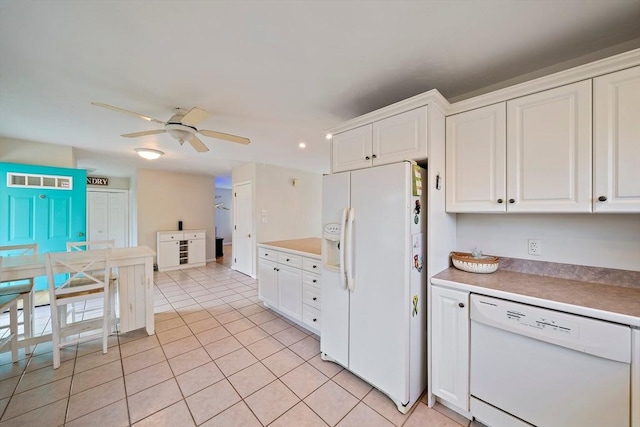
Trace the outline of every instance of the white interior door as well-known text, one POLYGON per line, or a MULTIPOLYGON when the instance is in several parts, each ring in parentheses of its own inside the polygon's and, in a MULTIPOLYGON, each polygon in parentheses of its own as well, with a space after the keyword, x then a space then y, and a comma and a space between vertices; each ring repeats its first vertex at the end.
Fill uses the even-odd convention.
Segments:
POLYGON ((255 246, 254 239, 252 215, 252 186, 251 181, 234 185, 234 206, 233 210, 234 214, 233 244, 232 248, 234 260, 233 265, 235 270, 253 277, 254 275, 254 250, 255 246))
POLYGON ((89 191, 87 199, 88 208, 87 211, 87 239, 92 241, 95 240, 109 240, 114 239, 116 247, 128 247, 128 195, 126 191, 110 192, 112 191, 89 191))

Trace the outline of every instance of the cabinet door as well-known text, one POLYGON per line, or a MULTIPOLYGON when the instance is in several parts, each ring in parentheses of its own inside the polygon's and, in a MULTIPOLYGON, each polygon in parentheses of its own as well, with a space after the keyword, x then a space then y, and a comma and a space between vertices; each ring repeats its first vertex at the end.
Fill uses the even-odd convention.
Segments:
POLYGON ((158 246, 159 247, 158 260, 157 259, 159 269, 179 266, 179 257, 180 241, 161 241, 158 246))
POLYGON ((506 212, 506 195, 506 102, 446 117, 446 211, 451 212, 506 212))
POLYGON ((599 77, 594 80, 594 181, 593 208, 594 212, 640 212, 640 66, 599 77))
POLYGON ((332 169, 332 173, 363 168, 371 166, 372 125, 367 125, 344 132, 333 136, 331 144, 332 169))
POLYGON ((188 263, 193 264, 206 263, 206 239, 193 239, 188 241, 188 263))
POLYGON ((432 291, 432 343, 433 393, 448 402, 468 412, 469 409, 469 293, 433 286, 432 291))
POLYGON ((427 107, 425 106, 384 119, 373 123, 373 136, 371 157, 373 166, 398 162, 405 160, 419 160, 427 158, 427 130, 426 125, 427 107))
POLYGON ((282 265, 278 265, 278 309, 284 313, 298 320, 302 318, 302 270, 295 268, 282 265))
POLYGON ((584 81, 516 99, 507 102, 507 195, 509 212, 591 212, 592 181, 591 164, 592 155, 591 132, 591 81, 584 81))
POLYGON ((278 265, 274 262, 268 260, 260 259, 259 262, 259 275, 258 279, 259 295, 260 299, 273 307, 277 307, 278 297, 277 299, 278 291, 278 265))

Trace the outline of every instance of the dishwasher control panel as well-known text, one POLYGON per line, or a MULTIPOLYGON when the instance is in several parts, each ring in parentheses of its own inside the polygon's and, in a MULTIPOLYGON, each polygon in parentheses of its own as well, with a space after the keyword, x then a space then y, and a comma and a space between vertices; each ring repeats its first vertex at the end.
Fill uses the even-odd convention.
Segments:
POLYGON ((529 310, 504 308, 501 313, 508 320, 514 322, 526 328, 534 328, 550 334, 554 334, 579 336, 579 325, 575 322, 570 321, 566 319, 560 319, 553 316, 549 313, 542 314, 529 310))
POLYGON ((626 363, 630 363, 631 345, 631 334, 629 326, 594 319, 545 308, 477 294, 471 294, 470 315, 471 321, 480 324, 536 339, 542 341, 598 356, 626 363))

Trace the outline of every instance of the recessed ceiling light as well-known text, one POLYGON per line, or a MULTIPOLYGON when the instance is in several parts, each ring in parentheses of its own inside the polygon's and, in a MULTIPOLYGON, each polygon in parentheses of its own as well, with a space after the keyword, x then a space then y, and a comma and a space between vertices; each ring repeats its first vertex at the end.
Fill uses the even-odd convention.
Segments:
POLYGON ((136 148, 135 151, 137 152, 139 156, 149 160, 152 160, 157 159, 164 154, 164 152, 157 150, 153 149, 141 148, 136 148))
POLYGON ((299 148, 304 148, 306 147, 306 143, 305 142, 301 142, 298 144, 299 148))

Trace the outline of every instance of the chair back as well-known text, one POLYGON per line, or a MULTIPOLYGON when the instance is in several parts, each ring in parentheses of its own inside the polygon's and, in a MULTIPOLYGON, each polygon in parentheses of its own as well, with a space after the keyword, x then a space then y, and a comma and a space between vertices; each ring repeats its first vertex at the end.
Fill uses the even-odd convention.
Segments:
POLYGON ((68 252, 75 251, 82 251, 98 249, 104 249, 113 248, 115 245, 115 240, 97 240, 93 241, 73 241, 67 242, 66 246, 68 252))
POLYGON ((107 291, 109 282, 110 260, 111 249, 100 249, 96 250, 65 252, 50 252, 46 254, 46 266, 50 298, 52 302, 57 298, 63 297, 67 294, 75 294, 83 292, 107 291), (60 274, 64 274, 64 279, 60 285, 56 287, 55 276, 60 274))
POLYGON ((32 244, 12 245, 4 246, 0 246, 0 257, 11 256, 34 255, 38 255, 38 246, 37 242, 32 244))

